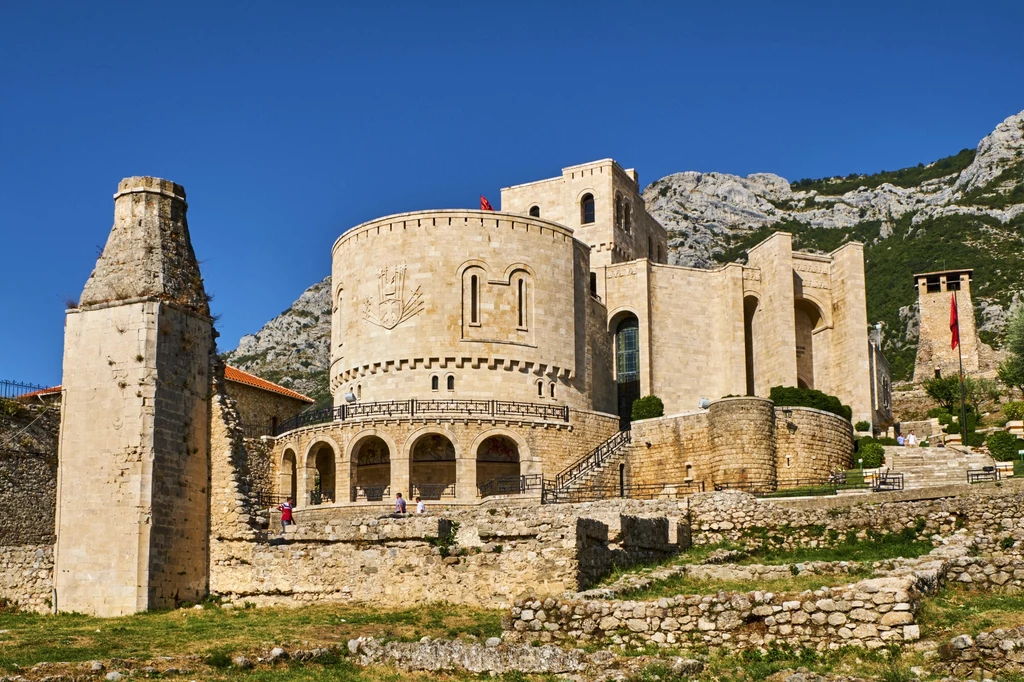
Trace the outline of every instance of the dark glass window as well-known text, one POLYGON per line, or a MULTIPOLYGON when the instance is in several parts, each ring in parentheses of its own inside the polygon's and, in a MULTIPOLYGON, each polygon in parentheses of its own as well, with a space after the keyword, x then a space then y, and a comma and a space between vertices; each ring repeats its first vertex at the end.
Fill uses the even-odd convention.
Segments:
POLYGON ((530 207, 529 212, 530 217, 540 217, 540 210, 539 206, 535 205, 530 207))
POLYGON ((595 222, 595 204, 593 195, 588 193, 583 196, 581 200, 581 224, 589 224, 595 222))
POLYGON ((447 389, 450 390, 454 390, 455 381, 454 376, 448 376, 447 379, 447 389))
POLYGON ((433 391, 437 391, 439 387, 439 380, 437 376, 433 376, 432 378, 431 376, 431 388, 433 391))

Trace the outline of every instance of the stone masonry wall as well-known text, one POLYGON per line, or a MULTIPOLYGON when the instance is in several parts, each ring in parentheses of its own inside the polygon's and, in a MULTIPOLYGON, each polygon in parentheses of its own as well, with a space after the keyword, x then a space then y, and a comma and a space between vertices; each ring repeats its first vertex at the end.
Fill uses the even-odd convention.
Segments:
POLYGON ((4 519, 0 527, 0 547, 52 544, 55 539, 56 476, 57 460, 55 455, 31 454, 0 450, 0 518, 4 519))
POLYGON ((734 398, 716 401, 709 406, 708 417, 711 447, 711 474, 713 482, 742 483, 773 483, 777 477, 773 403, 769 400, 750 398, 734 398))
POLYGON ((786 418, 781 407, 775 409, 776 463, 779 482, 798 480, 821 480, 836 468, 846 469, 852 466, 854 444, 852 428, 848 420, 825 411, 803 407, 787 407, 791 417, 786 418))
POLYGON ((17 546, 0 546, 0 603, 6 601, 21 609, 43 613, 49 612, 52 604, 53 544, 24 544, 17 546))

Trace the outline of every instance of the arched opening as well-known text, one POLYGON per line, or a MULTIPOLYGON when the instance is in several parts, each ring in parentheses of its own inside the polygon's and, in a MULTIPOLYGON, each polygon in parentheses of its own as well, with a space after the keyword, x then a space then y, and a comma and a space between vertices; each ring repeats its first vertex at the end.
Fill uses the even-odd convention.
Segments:
POLYGON ((756 389, 755 377, 756 373, 754 346, 754 323, 758 305, 758 299, 753 296, 745 296, 744 301, 744 334, 746 377, 746 394, 750 396, 755 395, 756 389))
POLYGON ((540 207, 536 205, 529 207, 529 215, 532 217, 540 217, 540 207))
POLYGON ((631 205, 627 199, 623 206, 623 228, 627 233, 631 232, 631 205))
POLYGON ((617 193, 615 199, 615 211, 614 213, 615 227, 623 230, 623 202, 622 195, 617 193))
POLYGON ((470 277, 470 320, 471 324, 479 324, 479 277, 475 274, 470 277))
POLYGON ((280 496, 289 497, 296 502, 297 494, 297 459, 293 450, 289 449, 284 452, 279 473, 278 490, 280 496))
POLYGON ((538 380, 537 383, 537 396, 539 397, 543 397, 543 380, 538 380))
POLYGON ((814 332, 822 323, 822 316, 817 306, 813 303, 805 299, 798 299, 795 303, 796 357, 797 363, 797 378, 799 387, 811 389, 815 388, 814 353, 814 332))
POLYGON ((639 325, 638 320, 634 315, 629 315, 618 324, 615 334, 616 374, 618 398, 618 412, 620 419, 620 428, 624 429, 628 428, 631 420, 631 411, 633 402, 640 397, 640 386, 639 363, 640 358, 639 345, 639 325))
POLYGON ((456 471, 456 458, 454 446, 448 438, 439 434, 426 434, 417 439, 413 445, 410 464, 410 495, 413 500, 417 495, 425 500, 436 500, 455 497, 456 471))
POLYGON ((693 477, 693 468, 692 464, 688 463, 685 466, 685 481, 692 481, 693 477))
POLYGON ((555 394, 555 383, 551 383, 549 386, 549 392, 550 398, 554 399, 556 397, 555 394))
POLYGON ((439 391, 439 377, 435 375, 431 377, 431 391, 439 391))
POLYGON ((521 273, 516 280, 517 310, 517 328, 521 331, 527 330, 529 322, 528 307, 528 303, 529 289, 526 275, 521 273))
POLYGON ((446 380, 447 382, 447 391, 453 391, 455 387, 455 378, 453 375, 449 375, 446 380))
POLYGON ((491 485, 497 489, 512 489, 519 490, 520 464, 519 448, 516 442, 507 436, 497 435, 486 438, 479 446, 476 454, 477 464, 477 488, 494 481, 491 485))
POLYGON ((595 222, 595 203, 594 196, 589 193, 583 195, 580 205, 581 215, 581 224, 590 224, 595 222))
POLYGON ((335 499, 335 452, 329 444, 319 444, 313 452, 314 479, 310 492, 309 504, 313 505, 334 503, 335 499))
POLYGON ((357 444, 353 450, 351 461, 352 501, 381 501, 389 497, 391 472, 390 450, 386 442, 378 436, 368 436, 357 444))

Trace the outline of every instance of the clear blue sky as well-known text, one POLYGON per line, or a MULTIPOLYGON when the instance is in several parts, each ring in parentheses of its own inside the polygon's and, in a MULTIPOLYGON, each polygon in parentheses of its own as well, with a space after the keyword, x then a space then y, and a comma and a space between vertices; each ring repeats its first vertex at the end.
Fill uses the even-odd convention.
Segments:
POLYGON ((112 193, 125 175, 157 175, 183 184, 188 192, 190 232, 219 321, 221 351, 283 310, 308 286, 329 274, 330 245, 345 229, 373 217, 405 210, 476 206, 481 193, 497 202, 500 187, 557 175, 561 167, 609 156, 639 170, 642 184, 681 170, 778 173, 790 179, 895 169, 971 148, 1004 117, 1024 109, 1024 2, 817 2, 347 3, 24 3, 6 1, 0 16, 0 378, 54 384, 61 378, 63 296, 78 298, 112 223, 112 193))

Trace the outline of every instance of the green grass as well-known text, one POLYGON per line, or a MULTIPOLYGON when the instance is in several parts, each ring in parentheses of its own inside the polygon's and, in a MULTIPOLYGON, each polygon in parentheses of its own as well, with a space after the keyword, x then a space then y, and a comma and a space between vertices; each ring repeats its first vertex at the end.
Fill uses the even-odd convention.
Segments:
POLYGON ((930 552, 934 547, 928 540, 915 540, 911 533, 897 533, 895 534, 881 534, 862 540, 850 538, 830 547, 799 547, 789 550, 767 548, 752 553, 740 563, 780 564, 816 561, 836 561, 871 562, 897 558, 914 558, 930 552))
POLYGON ((800 592, 806 590, 813 590, 828 586, 846 585, 872 575, 871 570, 866 568, 853 574, 829 575, 798 575, 783 579, 769 580, 701 580, 682 575, 676 575, 653 583, 645 588, 623 592, 618 598, 645 601, 679 595, 703 595, 716 593, 720 591, 750 592, 757 590, 779 593, 800 592))
POLYGON ((1014 477, 1024 477, 1024 460, 1018 460, 1013 461, 1013 471, 1014 477))
POLYGON ((456 609, 444 604, 430 604, 402 610, 377 609, 335 605, 319 605, 300 608, 274 608, 223 610, 218 608, 150 612, 118 618, 102 619, 76 614, 43 615, 5 611, 0 614, 0 652, 0 671, 45 661, 77 662, 111 658, 150 659, 157 656, 196 653, 202 655, 269 650, 275 646, 309 648, 343 643, 352 637, 370 635, 378 637, 414 640, 426 635, 452 638, 469 633, 481 638, 500 635, 501 611, 460 607, 456 609))
POLYGON ((933 597, 924 600, 917 616, 922 636, 943 643, 946 639, 965 633, 975 637, 980 632, 999 628, 1014 628, 1024 625, 1024 595, 1013 595, 966 589, 956 586, 949 586, 933 597))

